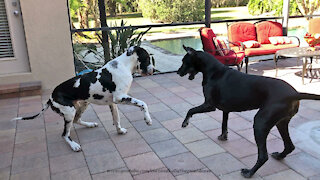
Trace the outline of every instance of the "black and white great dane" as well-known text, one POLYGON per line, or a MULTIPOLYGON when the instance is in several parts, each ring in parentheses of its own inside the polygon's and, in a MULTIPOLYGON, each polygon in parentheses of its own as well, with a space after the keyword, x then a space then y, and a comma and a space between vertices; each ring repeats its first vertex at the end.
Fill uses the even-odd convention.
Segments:
POLYGON ((98 127, 97 123, 81 121, 81 116, 87 107, 89 103, 101 105, 109 105, 113 118, 113 122, 119 134, 125 134, 127 130, 121 127, 119 114, 117 104, 124 104, 133 105, 141 108, 144 112, 144 118, 147 124, 151 126, 152 122, 146 103, 132 97, 127 94, 131 86, 133 79, 132 75, 136 70, 141 71, 141 75, 148 75, 153 73, 153 66, 150 62, 150 56, 146 50, 138 46, 134 46, 129 48, 127 52, 112 60, 102 67, 98 69, 83 75, 74 77, 62 83, 56 87, 41 112, 33 116, 25 117, 17 117, 12 120, 30 120, 37 117, 50 107, 57 113, 64 117, 65 124, 62 135, 66 142, 69 144, 73 151, 81 151, 81 146, 70 138, 70 130, 73 122, 88 127, 98 127))

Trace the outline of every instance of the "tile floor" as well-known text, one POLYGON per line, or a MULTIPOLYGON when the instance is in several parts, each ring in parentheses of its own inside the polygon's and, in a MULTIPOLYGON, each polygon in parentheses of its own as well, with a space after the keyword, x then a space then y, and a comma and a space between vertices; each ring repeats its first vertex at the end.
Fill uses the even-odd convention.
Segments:
MULTIPOLYGON (((61 137, 63 122, 62 118, 49 109, 44 116, 31 121, 24 121, 14 122, 10 121, 13 117, 37 113, 49 96, 49 92, 45 92, 42 96, 34 96, 6 99, 0 99, 0 179, 26 180, 45 179, 59 180, 72 179, 82 180, 93 179, 117 179, 122 180, 137 179, 176 179, 180 180, 187 179, 241 179, 240 168, 252 167, 258 157, 252 129, 252 120, 256 111, 252 111, 230 114, 229 131, 229 140, 224 142, 218 141, 217 137, 220 133, 222 112, 219 111, 196 115, 191 119, 191 123, 185 130, 180 127, 185 115, 189 108, 199 104, 204 100, 201 90, 201 74, 193 81, 189 81, 186 77, 182 78, 174 73, 146 77, 135 78, 129 94, 144 101, 148 104, 153 121, 153 126, 147 126, 143 120, 143 114, 138 108, 124 105, 119 105, 122 126, 128 129, 128 133, 124 135, 118 135, 112 125, 111 111, 105 106, 90 105, 82 118, 83 120, 98 122, 100 127, 89 129, 75 125, 71 133, 72 138, 82 144, 82 151, 75 153, 65 143, 61 137)), ((268 162, 256 172, 252 179, 280 180, 287 179, 293 180, 308 179, 313 180, 320 179, 320 146, 319 141, 314 141, 309 137, 318 135, 315 139, 320 140, 319 132, 315 135, 309 132, 319 131, 320 111, 320 101, 301 101, 300 111, 293 119, 290 125, 291 136, 297 149, 282 161, 275 160, 270 157, 268 162), (318 123, 315 129, 310 129, 310 123, 318 123)), ((302 69, 295 66, 296 62, 292 59, 280 61, 279 78, 285 79, 300 91, 312 92, 320 95, 320 80, 316 79, 305 85, 301 85, 301 78, 293 74, 302 69)), ((250 63, 250 73, 274 76, 273 61, 250 63)), ((283 145, 277 129, 273 129, 268 138, 268 152, 282 151, 283 145)))

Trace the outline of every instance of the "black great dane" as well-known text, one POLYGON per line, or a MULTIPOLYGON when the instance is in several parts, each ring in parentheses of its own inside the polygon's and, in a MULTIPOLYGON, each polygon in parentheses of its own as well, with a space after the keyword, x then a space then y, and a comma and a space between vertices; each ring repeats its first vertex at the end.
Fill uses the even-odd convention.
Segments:
POLYGON ((181 76, 189 75, 191 81, 198 72, 202 72, 203 76, 202 84, 205 101, 202 105, 190 109, 187 114, 185 119, 182 124, 182 127, 186 127, 189 123, 189 119, 195 114, 213 111, 217 108, 223 111, 222 134, 217 138, 220 140, 227 140, 227 124, 229 112, 238 112, 256 109, 259 109, 254 118, 253 126, 255 139, 258 149, 258 158, 256 163, 252 169, 242 169, 241 173, 244 177, 249 178, 268 160, 268 155, 266 145, 266 139, 272 127, 276 126, 284 142, 284 148, 283 152, 275 152, 271 154, 275 159, 279 160, 284 158, 295 149, 289 135, 288 124, 291 118, 298 112, 299 104, 299 100, 303 99, 320 100, 320 95, 297 92, 294 88, 283 80, 267 77, 245 74, 226 66, 221 63, 211 55, 205 52, 200 51, 196 51, 192 48, 183 46, 187 53, 182 59, 183 63, 177 73, 181 76))

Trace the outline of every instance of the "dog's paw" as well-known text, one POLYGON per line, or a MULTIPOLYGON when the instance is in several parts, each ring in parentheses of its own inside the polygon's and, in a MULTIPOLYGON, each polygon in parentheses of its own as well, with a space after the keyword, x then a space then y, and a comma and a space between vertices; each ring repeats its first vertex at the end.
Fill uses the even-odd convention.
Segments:
POLYGON ((189 123, 187 122, 183 122, 182 124, 182 128, 183 128, 187 127, 189 123))
POLYGON ((250 169, 241 169, 241 175, 246 178, 249 178, 253 175, 250 173, 250 169))
POLYGON ((127 133, 127 129, 123 128, 121 128, 117 130, 117 133, 120 134, 126 134, 127 133))
POLYGON ((218 136, 218 140, 223 141, 229 140, 228 139, 227 134, 220 134, 222 135, 218 136))
POLYGON ((88 122, 82 121, 78 121, 77 123, 84 126, 88 128, 93 128, 98 126, 98 123, 94 122, 88 122))
POLYGON ((81 146, 77 143, 73 141, 72 141, 69 143, 71 148, 72 148, 73 151, 77 152, 81 151, 81 146))
POLYGON ((95 123, 93 123, 89 126, 90 128, 97 127, 98 127, 99 124, 94 122, 95 123))
POLYGON ((150 126, 152 125, 152 121, 150 121, 146 122, 147 125, 150 126))
POLYGON ((285 157, 282 157, 281 153, 277 152, 273 152, 272 154, 271 152, 271 156, 275 159, 277 160, 281 160, 285 157))
POLYGON ((147 125, 151 126, 152 125, 152 121, 151 118, 144 118, 144 120, 145 120, 147 125))

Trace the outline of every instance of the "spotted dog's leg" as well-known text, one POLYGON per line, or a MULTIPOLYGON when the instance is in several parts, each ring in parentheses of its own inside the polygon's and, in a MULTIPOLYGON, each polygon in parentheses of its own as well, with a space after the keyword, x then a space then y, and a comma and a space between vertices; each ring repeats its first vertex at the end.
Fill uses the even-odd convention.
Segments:
POLYGON ((77 111, 76 109, 76 114, 74 120, 75 123, 85 126, 89 128, 96 127, 98 126, 98 123, 92 122, 86 122, 81 120, 81 116, 82 114, 86 109, 89 104, 89 103, 84 101, 80 101, 76 103, 75 104, 77 111))
POLYGON ((115 100, 116 103, 132 105, 136 106, 141 108, 142 111, 144 111, 144 117, 146 118, 144 118, 147 124, 148 125, 152 125, 152 121, 149 113, 148 108, 145 102, 142 101, 134 98, 128 95, 123 95, 116 97, 115 100))
POLYGON ((73 103, 70 101, 61 97, 60 99, 63 103, 64 105, 53 100, 51 100, 52 103, 51 108, 56 112, 62 116, 64 117, 64 129, 62 135, 62 136, 72 149, 74 151, 79 151, 81 150, 81 146, 70 138, 70 130, 72 126, 72 124, 76 114, 76 109, 73 103))
POLYGON ((70 130, 72 126, 73 121, 76 113, 76 109, 73 107, 67 107, 60 109, 60 110, 64 117, 65 124, 64 125, 64 130, 62 136, 68 144, 69 144, 73 151, 77 151, 76 152, 81 150, 81 146, 70 138, 70 130))
POLYGON ((120 118, 117 105, 116 104, 113 104, 109 105, 109 106, 112 113, 113 121, 113 123, 116 127, 116 131, 117 129, 118 134, 124 134, 128 131, 126 129, 121 127, 120 122, 120 118))

